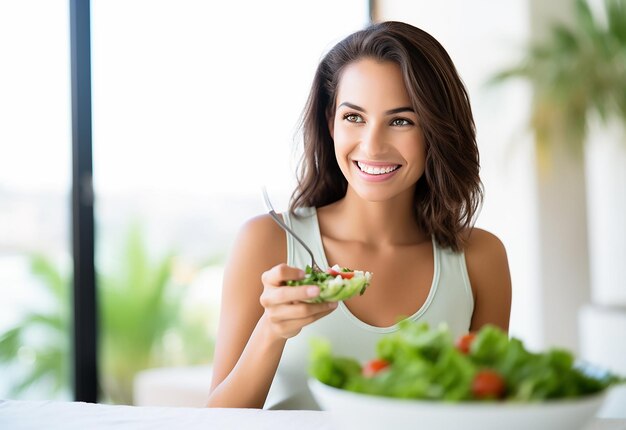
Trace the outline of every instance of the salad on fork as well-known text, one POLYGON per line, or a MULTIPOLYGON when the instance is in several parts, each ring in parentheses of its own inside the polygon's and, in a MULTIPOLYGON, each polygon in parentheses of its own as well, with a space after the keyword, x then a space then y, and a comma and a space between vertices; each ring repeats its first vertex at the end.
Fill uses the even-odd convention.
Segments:
POLYGON ((301 280, 288 281, 287 286, 315 285, 320 288, 320 295, 307 301, 311 303, 332 302, 345 300, 358 294, 362 295, 370 284, 372 276, 372 273, 366 271, 354 270, 335 265, 325 271, 315 271, 308 265, 305 270, 305 277, 301 280))

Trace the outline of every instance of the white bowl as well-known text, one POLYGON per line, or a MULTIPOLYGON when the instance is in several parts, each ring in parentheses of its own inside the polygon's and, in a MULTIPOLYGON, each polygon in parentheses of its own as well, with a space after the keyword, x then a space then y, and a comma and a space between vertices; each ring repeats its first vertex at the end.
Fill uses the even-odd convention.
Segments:
POLYGON ((591 420, 602 404, 607 392, 572 400, 555 400, 537 403, 501 403, 469 402, 453 403, 400 399, 355 393, 328 386, 314 379, 309 379, 309 386, 314 397, 322 409, 330 412, 337 429, 346 430, 402 430, 406 429, 441 430, 581 430, 591 420))

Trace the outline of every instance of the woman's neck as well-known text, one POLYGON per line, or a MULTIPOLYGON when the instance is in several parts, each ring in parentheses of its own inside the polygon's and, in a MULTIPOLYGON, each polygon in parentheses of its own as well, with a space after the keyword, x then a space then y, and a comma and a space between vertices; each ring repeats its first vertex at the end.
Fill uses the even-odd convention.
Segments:
POLYGON ((389 200, 382 202, 372 202, 364 200, 349 187, 346 196, 342 199, 321 209, 320 223, 323 234, 339 239, 360 242, 374 246, 393 246, 419 243, 430 238, 420 229, 415 219, 413 197, 413 189, 409 190, 389 200))

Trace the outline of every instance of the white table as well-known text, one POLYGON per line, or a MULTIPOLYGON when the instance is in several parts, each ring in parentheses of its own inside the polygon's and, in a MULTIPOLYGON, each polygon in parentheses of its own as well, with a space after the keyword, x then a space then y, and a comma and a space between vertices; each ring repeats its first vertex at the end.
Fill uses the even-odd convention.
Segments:
MULTIPOLYGON (((333 427, 329 413, 316 411, 282 411, 247 409, 219 409, 168 407, 146 407, 93 404, 77 402, 0 400, 0 430, 45 429, 82 430, 126 429, 131 430, 167 430, 174 429, 197 430, 224 429, 243 430, 247 429, 262 430, 338 430, 333 427)), ((597 419, 585 430, 626 430, 626 419, 597 419)))

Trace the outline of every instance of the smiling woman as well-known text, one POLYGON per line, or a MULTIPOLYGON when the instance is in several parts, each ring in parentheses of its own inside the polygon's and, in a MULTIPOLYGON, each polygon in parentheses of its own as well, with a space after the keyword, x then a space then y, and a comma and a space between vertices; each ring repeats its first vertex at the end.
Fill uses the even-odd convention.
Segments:
POLYGON ((242 226, 225 270, 221 312, 209 405, 213 407, 256 407, 298 409, 318 408, 306 384, 308 345, 315 336, 327 337, 333 346, 362 360, 371 355, 381 334, 398 331, 398 320, 427 321, 434 325, 445 323, 457 337, 491 323, 507 331, 511 299, 511 284, 505 248, 496 236, 472 226, 482 196, 473 118, 465 88, 444 48, 428 33, 404 22, 389 21, 367 26, 341 40, 319 61, 302 120, 304 155, 289 211, 283 213, 284 222, 312 249, 313 258, 322 267, 352 267, 373 273, 366 292, 335 302, 324 302, 321 289, 302 281, 310 257, 266 215, 256 216, 242 226))

